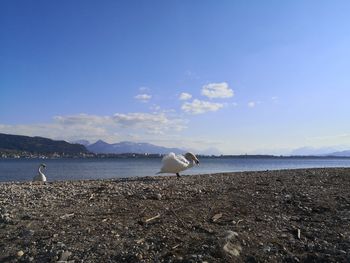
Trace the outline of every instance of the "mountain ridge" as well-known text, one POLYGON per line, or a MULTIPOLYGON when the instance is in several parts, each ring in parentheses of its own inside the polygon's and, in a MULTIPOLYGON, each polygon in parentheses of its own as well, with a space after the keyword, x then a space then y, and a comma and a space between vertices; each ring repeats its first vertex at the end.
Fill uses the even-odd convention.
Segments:
POLYGON ((73 154, 88 153, 86 147, 80 144, 74 144, 61 140, 54 140, 47 138, 37 136, 33 137, 21 135, 16 135, 0 133, 0 150, 15 151, 22 151, 34 153, 62 153, 73 154))
POLYGON ((88 150, 96 154, 102 153, 115 154, 129 153, 146 154, 165 154, 171 152, 178 154, 185 152, 185 150, 177 148, 171 148, 160 146, 154 145, 149 143, 137 142, 124 141, 110 144, 102 140, 99 140, 94 143, 87 146, 88 150))
POLYGON ((350 150, 346 150, 342 151, 338 151, 327 154, 325 155, 327 156, 342 157, 350 157, 350 150))

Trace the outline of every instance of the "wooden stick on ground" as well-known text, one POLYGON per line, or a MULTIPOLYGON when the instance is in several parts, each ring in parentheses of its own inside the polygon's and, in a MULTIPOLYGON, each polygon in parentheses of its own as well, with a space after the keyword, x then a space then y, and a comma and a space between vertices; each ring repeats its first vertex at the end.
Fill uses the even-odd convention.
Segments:
POLYGON ((160 216, 159 212, 156 216, 146 219, 145 222, 147 223, 151 221, 160 217, 160 216))

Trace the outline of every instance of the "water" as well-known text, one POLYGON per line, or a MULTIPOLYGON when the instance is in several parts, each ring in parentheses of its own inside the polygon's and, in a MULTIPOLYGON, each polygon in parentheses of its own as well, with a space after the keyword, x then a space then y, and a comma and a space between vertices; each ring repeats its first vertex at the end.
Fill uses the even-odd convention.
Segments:
MULTIPOLYGON (((11 160, 5 159, 0 160, 0 181, 30 181, 37 172, 38 167, 40 163, 45 163, 47 166, 45 173, 49 181, 64 180, 92 179, 115 178, 141 176, 152 176, 159 171, 161 159, 65 159, 47 160, 25 159, 15 159, 11 160)), ((280 169, 312 168, 321 167, 350 167, 350 158, 252 158, 202 158, 200 166, 184 171, 183 174, 191 174, 214 173, 242 171, 275 170, 280 169)))

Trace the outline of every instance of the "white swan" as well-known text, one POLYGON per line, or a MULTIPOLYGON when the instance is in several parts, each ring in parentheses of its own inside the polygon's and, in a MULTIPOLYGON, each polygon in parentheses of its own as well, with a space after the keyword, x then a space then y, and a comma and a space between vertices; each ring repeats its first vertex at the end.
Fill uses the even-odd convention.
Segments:
POLYGON ((41 169, 46 168, 46 165, 44 164, 40 164, 38 171, 38 173, 33 179, 33 181, 37 181, 46 182, 46 180, 47 180, 45 175, 44 174, 41 170, 41 169))
POLYGON ((184 155, 176 155, 172 152, 162 158, 162 166, 160 170, 157 174, 164 173, 175 173, 179 178, 179 172, 183 171, 192 167, 196 164, 199 165, 199 161, 196 156, 192 153, 189 152, 184 155))

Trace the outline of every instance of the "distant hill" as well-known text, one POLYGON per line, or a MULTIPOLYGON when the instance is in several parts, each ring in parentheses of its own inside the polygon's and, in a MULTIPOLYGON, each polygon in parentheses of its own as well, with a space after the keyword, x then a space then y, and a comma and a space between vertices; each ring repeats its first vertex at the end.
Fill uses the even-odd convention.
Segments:
POLYGON ((332 147, 322 147, 318 148, 310 147, 300 147, 302 148, 293 149, 295 150, 291 151, 290 155, 297 156, 320 156, 327 155, 327 153, 336 152, 337 150, 336 148, 332 147))
POLYGON ((329 156, 344 157, 350 157, 350 150, 347 150, 343 151, 339 151, 327 154, 325 155, 329 156))
POLYGON ((319 148, 307 147, 301 147, 303 148, 299 148, 292 151, 290 155, 297 156, 324 156, 343 157, 350 157, 350 150, 346 150, 340 151, 338 147, 338 150, 337 147, 323 147, 319 148))
POLYGON ((86 146, 87 146, 91 143, 87 140, 82 140, 84 139, 80 140, 70 141, 70 143, 75 144, 80 144, 86 146))
POLYGON ((169 148, 155 145, 147 143, 143 143, 127 142, 127 141, 111 144, 105 142, 100 140, 86 147, 88 150, 94 153, 111 153, 115 154, 130 153, 137 153, 142 154, 146 153, 151 154, 165 154, 171 152, 178 154, 182 153, 185 151, 177 148, 169 148))
POLYGON ((65 141, 58 141, 46 138, 40 137, 33 137, 18 135, 14 135, 4 134, 0 133, 0 150, 20 151, 24 151, 34 153, 59 153, 72 154, 87 153, 88 151, 84 145, 78 144, 72 144, 65 141))

